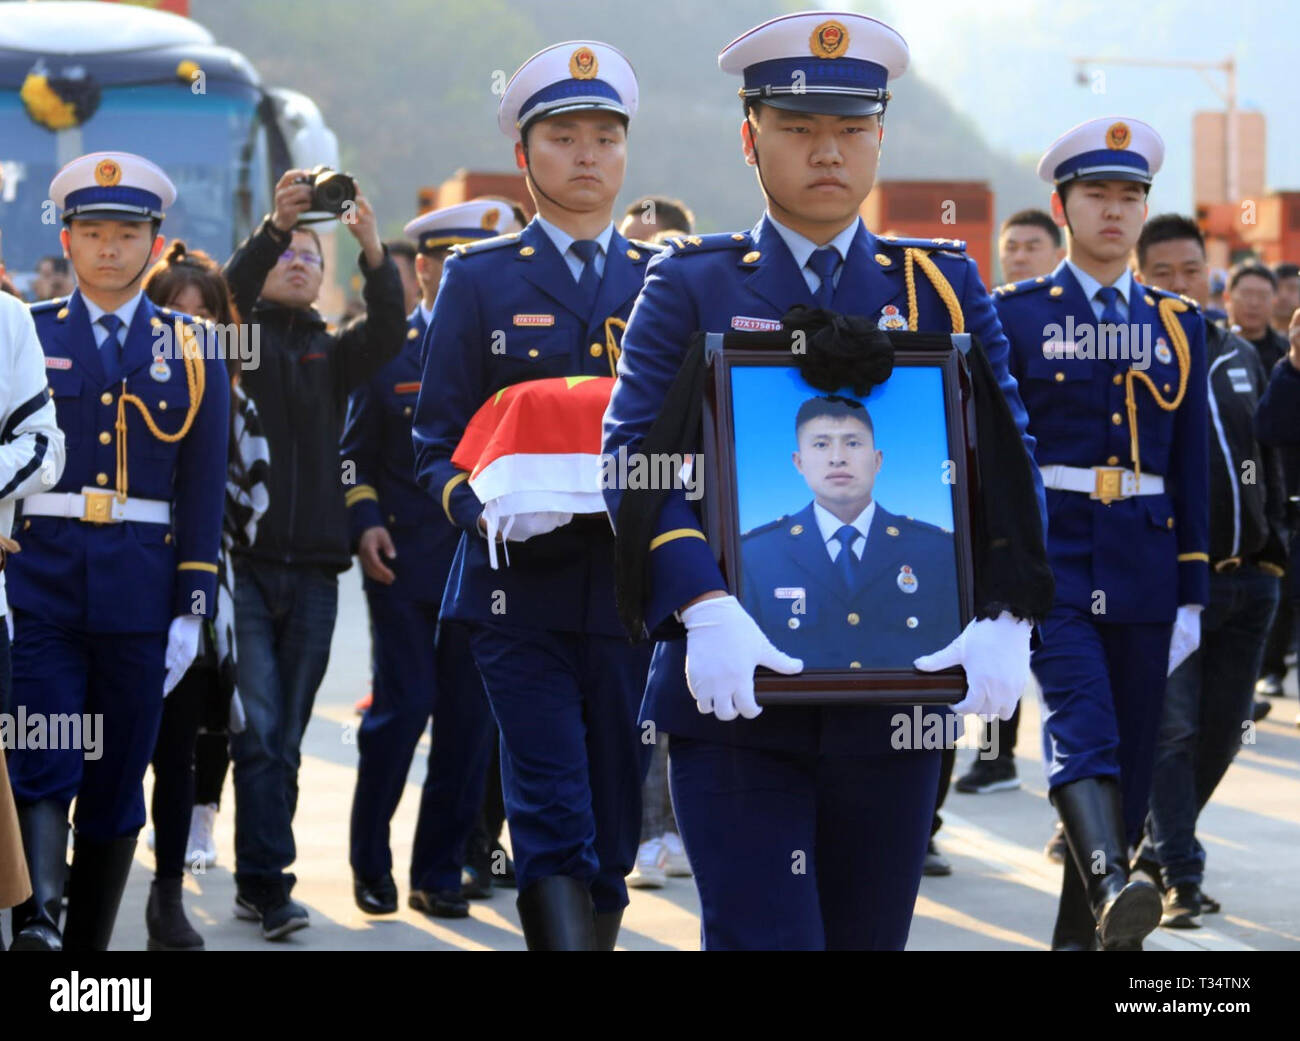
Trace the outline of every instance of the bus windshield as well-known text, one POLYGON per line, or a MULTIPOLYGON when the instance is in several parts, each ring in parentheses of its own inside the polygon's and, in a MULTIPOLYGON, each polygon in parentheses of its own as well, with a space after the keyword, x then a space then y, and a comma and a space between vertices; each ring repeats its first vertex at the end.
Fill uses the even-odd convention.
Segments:
POLYGON ((135 152, 159 164, 178 187, 178 200, 168 211, 161 232, 169 239, 183 237, 191 248, 204 249, 222 264, 252 227, 253 220, 269 210, 270 173, 265 129, 258 113, 259 95, 251 86, 208 82, 206 93, 197 96, 184 84, 105 87, 98 111, 81 127, 54 132, 30 120, 16 91, 0 91, 0 258, 21 287, 43 256, 61 256, 59 215, 48 198, 49 181, 62 165, 81 154, 109 150, 135 152))

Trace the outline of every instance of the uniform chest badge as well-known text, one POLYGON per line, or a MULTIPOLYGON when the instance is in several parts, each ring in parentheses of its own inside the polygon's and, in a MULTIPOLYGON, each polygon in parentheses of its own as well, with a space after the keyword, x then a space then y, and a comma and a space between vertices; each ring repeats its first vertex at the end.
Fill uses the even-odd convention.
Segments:
POLYGON ((776 599, 803 600, 806 596, 806 591, 805 587, 776 587, 773 592, 776 599))
POLYGON ((896 305, 885 305, 878 321, 878 328, 882 330, 901 330, 906 328, 907 323, 896 305))
POLYGON ((46 369, 65 370, 72 368, 72 361, 70 358, 56 357, 45 357, 45 365, 46 369))
POLYGON ((898 586, 901 591, 908 594, 912 594, 916 592, 918 587, 917 579, 910 566, 903 565, 896 580, 898 586))
POLYGON ((768 319, 745 316, 733 316, 730 324, 732 329, 739 331, 778 331, 783 327, 780 319, 768 319))
POLYGON ((421 381, 415 381, 413 382, 402 382, 394 385, 394 393, 399 395, 417 393, 421 390, 421 381))
POLYGON ((518 327, 546 327, 553 326, 555 322, 555 316, 552 314, 515 314, 512 319, 514 325, 518 327))
POLYGON ((1163 364, 1169 364, 1172 360, 1172 353, 1165 339, 1161 337, 1157 339, 1154 351, 1157 360, 1163 364))
POLYGON ((1076 357, 1077 347, 1075 341, 1046 341, 1043 346, 1043 357, 1048 360, 1072 360, 1076 357))
POLYGON ((156 357, 149 370, 151 378, 160 383, 169 381, 172 375, 170 366, 165 358, 156 357))

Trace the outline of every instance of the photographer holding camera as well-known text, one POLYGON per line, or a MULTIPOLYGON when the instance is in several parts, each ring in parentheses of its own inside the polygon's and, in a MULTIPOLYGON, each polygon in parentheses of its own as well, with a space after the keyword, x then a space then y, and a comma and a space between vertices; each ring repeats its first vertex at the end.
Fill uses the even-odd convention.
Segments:
POLYGON ((239 686, 247 717, 247 729, 233 738, 231 750, 236 800, 236 916, 261 922, 263 936, 275 940, 307 925, 307 911, 288 896, 296 879, 285 871, 296 857, 291 823, 296 809, 301 740, 326 668, 337 607, 337 575, 350 566, 349 527, 337 456, 348 395, 398 353, 407 333, 399 272, 381 243, 373 210, 348 175, 321 170, 285 172, 275 188, 274 211, 228 261, 224 273, 240 313, 260 328, 260 357, 242 376, 243 387, 258 406, 270 450, 269 506, 252 545, 234 552, 236 641, 239 649, 239 686), (314 307, 322 283, 325 265, 317 232, 299 222, 305 213, 333 212, 358 241, 367 315, 333 332, 314 307))

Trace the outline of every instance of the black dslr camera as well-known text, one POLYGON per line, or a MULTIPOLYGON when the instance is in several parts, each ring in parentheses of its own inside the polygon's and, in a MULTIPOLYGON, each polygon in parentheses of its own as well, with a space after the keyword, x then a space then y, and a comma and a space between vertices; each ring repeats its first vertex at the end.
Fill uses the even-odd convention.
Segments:
POLYGON ((310 210, 341 216, 348 203, 355 201, 357 190, 356 182, 350 175, 322 165, 311 170, 307 177, 301 178, 297 181, 311 186, 310 210))

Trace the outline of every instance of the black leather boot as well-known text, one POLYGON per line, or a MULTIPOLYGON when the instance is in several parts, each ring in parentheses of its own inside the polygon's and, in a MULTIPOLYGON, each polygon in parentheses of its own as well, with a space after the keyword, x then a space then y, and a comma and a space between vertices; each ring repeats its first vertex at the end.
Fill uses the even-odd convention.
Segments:
POLYGON ((548 876, 533 883, 519 893, 517 905, 528 950, 561 951, 588 951, 597 949, 596 918, 589 888, 586 883, 568 876, 548 876))
POLYGON ((151 884, 146 911, 146 923, 148 935, 147 950, 192 951, 204 951, 204 942, 201 936, 193 929, 184 912, 182 898, 182 880, 178 878, 155 879, 151 884))
POLYGON ((597 913, 595 917, 596 941, 596 949, 603 951, 614 951, 615 949, 623 915, 623 908, 613 912, 597 913))
POLYGON ((1129 855, 1124 830, 1121 793, 1117 782, 1104 778, 1084 778, 1053 790, 1052 800, 1060 816, 1075 865, 1079 870, 1097 927, 1098 939, 1103 950, 1140 949, 1141 940, 1158 926, 1163 911, 1159 890, 1145 881, 1129 882, 1129 855))
POLYGON ((69 828, 67 806, 52 800, 45 801, 19 806, 17 810, 21 834, 33 890, 32 897, 13 909, 11 950, 37 950, 58 951, 63 949, 63 940, 58 927, 67 870, 67 837, 69 828))
POLYGON ((1057 917, 1052 937, 1051 950, 1056 951, 1097 951, 1096 924, 1082 879, 1072 858, 1067 857, 1063 867, 1062 883, 1057 917))
POLYGON ((64 948, 69 951, 104 951, 108 948, 120 903, 132 862, 136 841, 136 835, 102 841, 92 841, 76 837, 69 879, 68 915, 64 932, 64 948))

